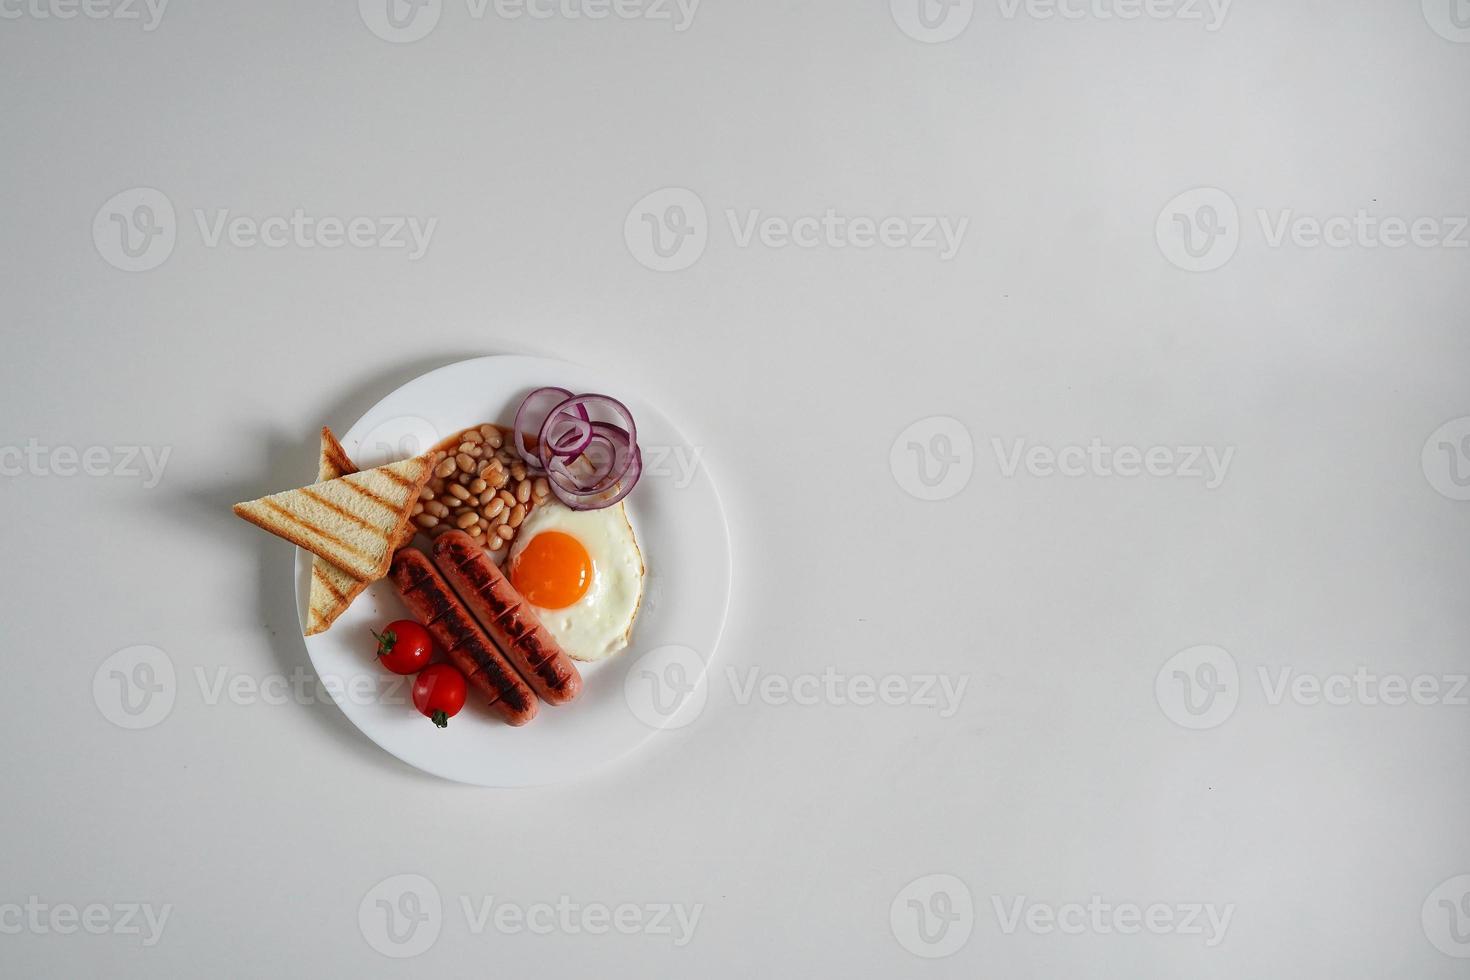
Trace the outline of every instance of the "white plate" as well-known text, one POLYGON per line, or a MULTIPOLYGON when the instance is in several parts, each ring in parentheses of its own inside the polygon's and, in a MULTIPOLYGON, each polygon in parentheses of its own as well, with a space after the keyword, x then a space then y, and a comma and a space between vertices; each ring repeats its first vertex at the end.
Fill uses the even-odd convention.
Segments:
MULTIPOLYGON (((627 650, 600 664, 579 664, 585 687, 578 700, 558 708, 543 704, 536 720, 519 729, 504 725, 476 703, 475 694, 446 730, 439 730, 411 706, 407 685, 377 666, 370 630, 408 614, 389 582, 371 585, 326 633, 304 639, 308 653, 325 686, 351 721, 379 746, 418 769, 461 782, 500 787, 539 785, 572 779, 633 750, 661 729, 685 725, 703 708, 707 672, 723 628, 732 578, 728 531, 721 504, 701 455, 665 417, 625 386, 593 369, 548 359, 499 355, 461 362, 425 374, 384 398, 340 438, 357 465, 366 469, 422 452, 441 439, 470 425, 493 421, 508 427, 524 394, 550 384, 578 392, 602 392, 624 400, 636 419, 645 473, 625 502, 647 568, 642 606, 627 650)), ((310 554, 297 549, 298 606, 304 620, 309 591, 310 554)))

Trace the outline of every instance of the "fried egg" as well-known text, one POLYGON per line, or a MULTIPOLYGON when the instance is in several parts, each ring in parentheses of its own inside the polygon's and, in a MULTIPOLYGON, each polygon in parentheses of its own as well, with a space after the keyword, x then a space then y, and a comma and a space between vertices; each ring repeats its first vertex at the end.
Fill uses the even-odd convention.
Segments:
POLYGON ((575 511, 552 499, 537 505, 520 526, 506 563, 511 584, 535 609, 539 617, 572 659, 598 662, 626 648, 641 600, 644 568, 636 539, 622 504, 598 510, 575 511))

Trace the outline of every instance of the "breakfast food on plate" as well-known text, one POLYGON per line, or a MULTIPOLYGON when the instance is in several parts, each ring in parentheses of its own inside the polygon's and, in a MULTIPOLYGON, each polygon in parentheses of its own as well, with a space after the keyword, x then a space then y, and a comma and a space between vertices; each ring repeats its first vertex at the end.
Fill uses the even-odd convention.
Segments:
POLYGON ((483 546, 462 532, 452 532, 439 537, 433 548, 433 561, 496 644, 539 696, 550 704, 557 705, 573 700, 581 691, 582 679, 574 664, 531 608, 489 558, 483 546))
POLYGON ((514 445, 524 463, 545 473, 551 492, 566 506, 577 511, 609 508, 623 499, 636 485, 641 475, 642 462, 634 419, 624 403, 603 394, 574 395, 562 388, 545 386, 530 393, 518 409, 514 424, 514 445))
POLYGON ((644 567, 638 545, 622 504, 594 510, 574 510, 556 501, 547 501, 525 520, 507 561, 509 581, 534 609, 537 615, 571 658, 581 661, 599 661, 625 649, 641 602, 644 567))
POLYGON ((413 514, 415 526, 432 539, 459 529, 493 552, 505 548, 528 513, 552 493, 546 478, 533 475, 517 454, 508 431, 492 424, 482 424, 453 435, 436 446, 429 458, 435 470, 413 514))
POLYGON ((388 624, 382 633, 371 631, 378 644, 377 654, 379 662, 385 669, 400 675, 409 675, 417 673, 429 664, 432 654, 432 642, 426 629, 414 620, 398 620, 388 624))
POLYGON ((491 641, 443 577, 423 553, 413 548, 404 548, 393 557, 390 577, 395 587, 416 619, 425 625, 437 644, 485 697, 491 710, 510 724, 518 726, 531 722, 539 710, 536 696, 491 641))
MULTIPOLYGON (((307 635, 315 635, 328 629, 368 585, 324 558, 313 556, 308 608, 307 635)), ((321 429, 321 443, 318 482, 325 482, 359 471, 328 427, 321 429)))
POLYGON ((626 648, 641 606, 645 569, 639 545, 622 502, 639 481, 643 465, 634 420, 623 402, 606 396, 542 386, 522 399, 510 429, 487 422, 458 431, 421 456, 360 472, 330 430, 322 427, 317 483, 235 505, 234 513, 312 554, 306 635, 327 631, 367 586, 387 576, 412 614, 374 633, 381 668, 413 678, 413 704, 441 728, 462 708, 468 686, 482 695, 491 713, 515 727, 536 718, 540 700, 559 706, 578 698, 585 683, 575 661, 597 662, 626 648), (426 536, 425 552, 409 545, 417 533, 426 536), (438 647, 449 662, 435 662, 438 647))
POLYGON ((446 728, 450 717, 458 714, 466 701, 467 691, 465 677, 453 665, 441 663, 429 666, 416 676, 412 687, 412 699, 415 706, 422 714, 428 717, 440 728, 446 728))
POLYGON ((357 579, 370 582, 380 579, 387 573, 394 552, 407 528, 411 512, 431 474, 427 457, 415 458, 235 505, 235 514, 329 561, 357 579))

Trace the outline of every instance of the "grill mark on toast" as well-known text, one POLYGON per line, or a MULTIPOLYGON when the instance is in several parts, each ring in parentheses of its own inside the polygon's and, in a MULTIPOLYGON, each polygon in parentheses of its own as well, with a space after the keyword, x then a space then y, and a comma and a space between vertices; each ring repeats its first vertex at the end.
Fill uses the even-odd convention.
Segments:
POLYGON ((271 510, 286 522, 292 524, 313 536, 319 537, 336 545, 343 550, 367 559, 370 555, 349 543, 314 525, 308 524, 302 519, 290 511, 271 500, 267 499, 261 502, 264 507, 271 510))
POLYGON ((300 491, 302 495, 341 516, 376 534, 381 534, 381 527, 370 522, 317 493, 310 488, 304 488, 300 491))
POLYGON ((339 602, 346 601, 347 597, 327 576, 318 565, 314 563, 313 568, 313 579, 331 594, 339 602))
POLYGON ((349 479, 343 478, 344 485, 373 501, 385 509, 396 514, 402 509, 400 505, 394 503, 368 488, 364 487, 349 479))

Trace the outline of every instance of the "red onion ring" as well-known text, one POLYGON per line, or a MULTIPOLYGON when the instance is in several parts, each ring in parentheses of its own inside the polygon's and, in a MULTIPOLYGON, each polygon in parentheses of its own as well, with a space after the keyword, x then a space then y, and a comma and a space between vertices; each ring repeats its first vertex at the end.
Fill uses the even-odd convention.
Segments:
POLYGON ((566 486, 552 474, 548 474, 548 481, 554 495, 569 508, 575 510, 592 510, 610 507, 618 503, 628 495, 636 485, 641 475, 642 462, 641 451, 635 447, 627 470, 622 479, 599 493, 591 493, 566 486))
POLYGON ((636 439, 636 424, 625 404, 609 396, 597 394, 574 395, 561 388, 543 387, 529 394, 517 411, 515 422, 515 446, 522 459, 546 476, 555 496, 570 508, 581 510, 601 509, 616 504, 630 492, 641 476, 642 458, 636 439), (534 451, 526 446, 527 434, 534 430, 536 443, 534 451), (590 417, 592 412, 616 418, 619 424, 590 417))
MULTIPOLYGON (((528 433, 538 436, 538 451, 540 435, 548 422, 557 415, 555 407, 572 398, 572 393, 562 388, 549 386, 533 390, 522 402, 513 421, 515 449, 527 465, 544 467, 538 456, 527 448, 525 440, 528 433)), ((579 418, 584 422, 588 421, 588 417, 584 412, 579 418)))

